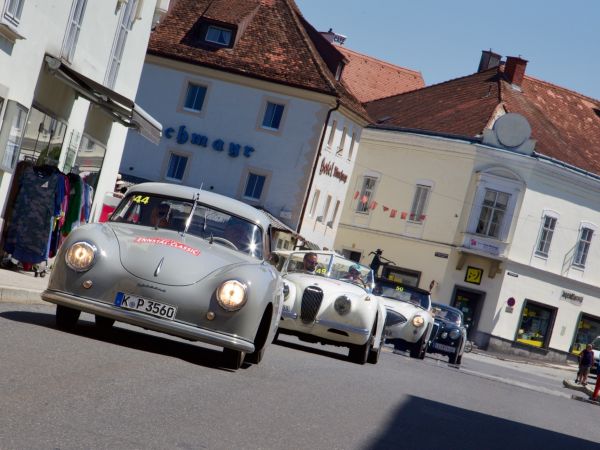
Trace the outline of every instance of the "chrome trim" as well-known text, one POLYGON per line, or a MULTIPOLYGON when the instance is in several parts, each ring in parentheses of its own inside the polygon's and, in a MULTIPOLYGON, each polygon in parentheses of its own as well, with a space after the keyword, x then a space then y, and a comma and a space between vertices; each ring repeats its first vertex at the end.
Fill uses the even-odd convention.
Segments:
POLYGON ((163 262, 164 262, 164 256, 160 261, 154 273, 154 275, 156 278, 159 274, 161 270, 163 262))
POLYGON ((314 324, 318 324, 328 328, 334 328, 343 331, 349 332, 355 334, 359 334, 364 336, 368 336, 371 330, 367 328, 360 328, 340 323, 328 320, 317 319, 314 324))
POLYGON ((296 319, 298 318, 298 314, 292 311, 282 311, 282 318, 291 319, 296 319))
POLYGON ((218 346, 251 353, 255 351, 254 343, 232 335, 193 326, 174 321, 166 320, 134 311, 122 309, 113 305, 88 298, 57 291, 45 290, 41 295, 42 299, 48 302, 74 308, 92 314, 97 314, 126 323, 186 339, 195 340, 218 346))

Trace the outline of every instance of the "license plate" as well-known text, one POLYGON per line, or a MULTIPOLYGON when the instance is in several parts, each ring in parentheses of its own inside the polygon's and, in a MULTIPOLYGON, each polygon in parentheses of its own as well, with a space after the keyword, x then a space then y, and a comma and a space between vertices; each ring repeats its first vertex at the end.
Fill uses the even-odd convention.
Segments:
POLYGON ((119 292, 116 297, 115 301, 115 305, 123 308, 142 312, 151 315, 171 320, 175 318, 177 308, 173 306, 136 296, 119 292))
POLYGON ((456 348, 451 346, 438 343, 434 343, 434 348, 445 352, 454 353, 456 350, 456 348))

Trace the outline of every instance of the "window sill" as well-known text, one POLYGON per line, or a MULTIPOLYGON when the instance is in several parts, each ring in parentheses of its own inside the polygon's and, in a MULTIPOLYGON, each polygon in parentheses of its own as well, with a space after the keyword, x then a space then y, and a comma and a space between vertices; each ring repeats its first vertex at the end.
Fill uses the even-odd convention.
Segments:
POLYGON ((536 257, 543 260, 548 260, 548 254, 544 254, 535 252, 534 255, 536 257))
POLYGON ((179 179, 167 177, 166 176, 163 178, 167 181, 181 184, 184 181, 181 179, 179 179))
POLYGON ((14 43, 18 40, 26 39, 19 33, 13 24, 7 21, 6 18, 0 18, 0 36, 4 37, 12 43, 14 43))
POLYGON ((583 265, 571 264, 571 268, 578 271, 583 272, 584 272, 585 268, 585 265, 583 265))

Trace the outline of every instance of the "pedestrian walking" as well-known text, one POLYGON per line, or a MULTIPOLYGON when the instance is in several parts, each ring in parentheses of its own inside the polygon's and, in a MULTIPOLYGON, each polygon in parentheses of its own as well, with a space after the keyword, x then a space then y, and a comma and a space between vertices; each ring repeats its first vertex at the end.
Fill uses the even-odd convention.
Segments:
POLYGON ((579 358, 579 370, 577 376, 576 382, 582 384, 584 387, 587 383, 587 378, 589 374, 591 367, 594 362, 594 355, 591 344, 587 344, 585 349, 580 353, 579 358))

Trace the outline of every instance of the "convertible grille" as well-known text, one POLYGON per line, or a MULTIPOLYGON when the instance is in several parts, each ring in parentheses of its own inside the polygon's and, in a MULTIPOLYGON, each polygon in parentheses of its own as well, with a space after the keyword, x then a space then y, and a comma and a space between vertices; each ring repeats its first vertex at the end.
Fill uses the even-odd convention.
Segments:
POLYGON ((301 310, 300 319, 301 317, 302 322, 307 323, 314 322, 319 309, 323 299, 323 291, 319 288, 314 286, 310 286, 305 289, 302 297, 301 310))
POLYGON ((435 321, 433 325, 433 326, 430 339, 432 342, 437 336, 437 334, 439 330, 440 326, 439 322, 435 321))

